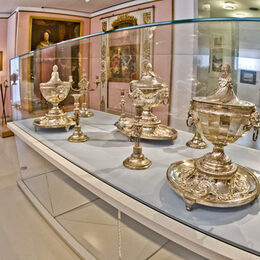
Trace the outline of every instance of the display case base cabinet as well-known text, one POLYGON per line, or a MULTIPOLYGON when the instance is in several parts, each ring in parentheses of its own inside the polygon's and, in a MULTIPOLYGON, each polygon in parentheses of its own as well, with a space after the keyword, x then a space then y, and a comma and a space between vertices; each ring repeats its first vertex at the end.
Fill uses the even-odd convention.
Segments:
MULTIPOLYGON (((21 173, 21 178, 17 183, 21 189, 39 212, 53 228, 68 244, 77 253, 84 259, 92 259, 101 258, 103 257, 92 253, 61 224, 60 215, 73 213, 77 219, 77 210, 96 200, 101 200, 115 208, 118 212, 128 216, 138 223, 140 223, 153 232, 160 236, 160 248, 154 250, 148 258, 151 259, 169 240, 181 246, 182 253, 191 259, 195 259, 194 255, 211 259, 259 259, 257 256, 218 240, 183 224, 141 203, 100 180, 77 166, 49 148, 37 140, 13 123, 11 123, 7 126, 16 134, 16 143, 21 173), (37 194, 39 191, 37 182, 41 179, 55 178, 52 176, 56 176, 54 182, 58 180, 66 178, 62 183, 68 183, 68 180, 77 183, 63 189, 66 197, 55 202, 58 206, 54 208, 54 202, 49 200, 42 194, 37 194), (84 197, 84 193, 88 194, 84 197)), ((119 228, 117 222, 117 233, 119 228)))

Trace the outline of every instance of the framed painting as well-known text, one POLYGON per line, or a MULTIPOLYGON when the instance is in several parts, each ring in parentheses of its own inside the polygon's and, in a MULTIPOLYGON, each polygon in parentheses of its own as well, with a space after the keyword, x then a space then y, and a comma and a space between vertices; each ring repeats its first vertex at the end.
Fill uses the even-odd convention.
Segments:
MULTIPOLYGON (((129 82, 132 80, 138 79, 139 75, 139 51, 140 47, 139 38, 139 31, 133 30, 134 31, 124 31, 109 35, 108 44, 108 64, 107 62, 108 81, 113 82, 129 82)), ((117 29, 137 25, 137 18, 126 13, 118 16, 111 24, 111 29, 117 29)))
MULTIPOLYGON (((63 45, 54 45, 52 44, 82 36, 83 22, 79 20, 61 19, 45 17, 36 17, 32 16, 30 19, 30 36, 29 40, 30 42, 29 46, 31 51, 40 50, 33 53, 32 54, 30 62, 29 77, 28 81, 33 82, 33 86, 37 86, 32 88, 30 107, 30 112, 39 111, 49 108, 48 105, 42 95, 38 86, 41 82, 47 82, 51 76, 53 65, 58 65, 59 69, 59 73, 61 80, 68 81, 68 78, 71 74, 73 78, 73 86, 75 89, 80 79, 81 47, 78 41, 67 43, 63 45), (51 48, 44 48, 49 46, 51 48)), ((69 96, 61 105, 67 106, 73 104, 73 99, 69 96)))
POLYGON ((41 48, 46 47, 52 44, 71 39, 82 36, 82 21, 78 20, 60 19, 41 17, 31 17, 30 22, 30 51, 41 48))
POLYGON ((256 85, 256 71, 245 70, 241 70, 240 75, 240 83, 244 83, 249 84, 256 85))
POLYGON ((138 63, 137 59, 138 53, 138 47, 135 43, 131 45, 117 46, 110 46, 109 49, 109 81, 124 82, 129 82, 133 80, 137 79, 138 75, 137 70, 138 72, 138 63))
POLYGON ((210 39, 211 43, 210 48, 210 66, 209 68, 211 73, 216 73, 217 76, 220 71, 221 67, 223 63, 224 49, 224 36, 222 35, 211 35, 210 39))

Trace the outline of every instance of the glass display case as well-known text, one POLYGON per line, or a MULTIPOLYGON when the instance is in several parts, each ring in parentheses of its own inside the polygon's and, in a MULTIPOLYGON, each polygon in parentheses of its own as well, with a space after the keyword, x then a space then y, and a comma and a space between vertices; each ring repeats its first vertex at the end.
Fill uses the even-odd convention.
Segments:
POLYGON ((172 257, 180 251, 188 258, 257 258, 260 254, 260 232, 255 228, 260 220, 258 195, 260 191, 259 183, 260 171, 258 130, 260 106, 260 51, 258 44, 260 39, 259 18, 217 18, 174 21, 123 28, 90 35, 63 42, 10 59, 12 112, 13 122, 8 125, 16 135, 21 174, 20 186, 30 199, 50 222, 55 221, 56 228, 71 246, 82 256, 87 256, 85 250, 97 259, 160 259, 165 255, 172 257), (100 230, 102 225, 110 226, 114 245, 106 246, 100 230), (140 245, 140 256, 130 254, 132 242, 139 239, 148 243, 145 251, 145 243, 140 245), (104 214, 103 218, 95 220, 95 214, 104 214), (123 235, 124 227, 131 233, 123 235), (99 227, 90 226, 97 220, 99 227), (195 169, 203 175, 194 174, 195 169))

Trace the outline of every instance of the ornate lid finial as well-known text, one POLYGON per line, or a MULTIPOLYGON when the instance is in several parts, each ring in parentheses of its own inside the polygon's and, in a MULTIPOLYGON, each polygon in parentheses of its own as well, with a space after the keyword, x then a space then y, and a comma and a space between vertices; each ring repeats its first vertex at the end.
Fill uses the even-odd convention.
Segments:
POLYGON ((59 66, 55 65, 53 67, 53 72, 58 72, 58 67, 59 66))
POLYGON ((240 101, 234 92, 233 89, 233 84, 231 76, 231 66, 228 64, 223 64, 221 67, 220 76, 218 80, 218 85, 214 93, 211 95, 202 99, 206 100, 204 101, 222 104, 227 104, 238 105, 242 103, 240 101))
POLYGON ((142 89, 149 89, 151 88, 156 89, 160 89, 165 87, 165 85, 157 81, 156 76, 152 69, 153 69, 152 65, 151 63, 147 63, 144 67, 144 71, 142 73, 140 80, 134 80, 130 82, 130 89, 137 87, 142 89))
POLYGON ((70 86, 71 84, 71 82, 62 81, 59 76, 58 67, 57 65, 54 65, 52 69, 51 77, 49 81, 45 83, 40 83, 40 87, 53 87, 66 86, 66 85, 70 86))

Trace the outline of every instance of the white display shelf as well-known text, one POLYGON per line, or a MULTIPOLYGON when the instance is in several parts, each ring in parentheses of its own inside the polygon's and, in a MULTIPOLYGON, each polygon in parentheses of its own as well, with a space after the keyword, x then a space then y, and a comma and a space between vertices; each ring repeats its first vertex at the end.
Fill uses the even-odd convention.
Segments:
MULTIPOLYGON (((132 151, 132 144, 114 128, 113 122, 117 120, 115 116, 96 111, 94 118, 82 120, 82 130, 86 130, 90 138, 88 142, 81 144, 72 144, 67 141, 67 137, 71 134, 64 131, 41 130, 34 132, 31 119, 10 123, 8 126, 22 142, 26 144, 48 161, 50 165, 43 164, 41 170, 46 172, 54 166, 75 181, 100 198, 140 223, 150 228, 159 234, 200 255, 212 259, 222 259, 226 257, 236 259, 257 259, 260 252, 260 232, 257 228, 260 221, 259 206, 259 199, 252 205, 234 209, 215 209, 199 206, 195 207, 191 212, 186 211, 184 201, 170 189, 166 179, 166 171, 171 162, 201 156, 206 150, 197 151, 186 147, 185 142, 193 136, 188 133, 179 131, 177 140, 173 146, 168 143, 144 142, 144 154, 154 162, 150 169, 142 171, 132 171, 124 168, 121 163, 132 151)), ((238 163, 259 171, 259 151, 231 144, 225 151, 238 163)), ((28 169, 27 174, 22 175, 22 179, 31 178, 36 169, 28 169)))

